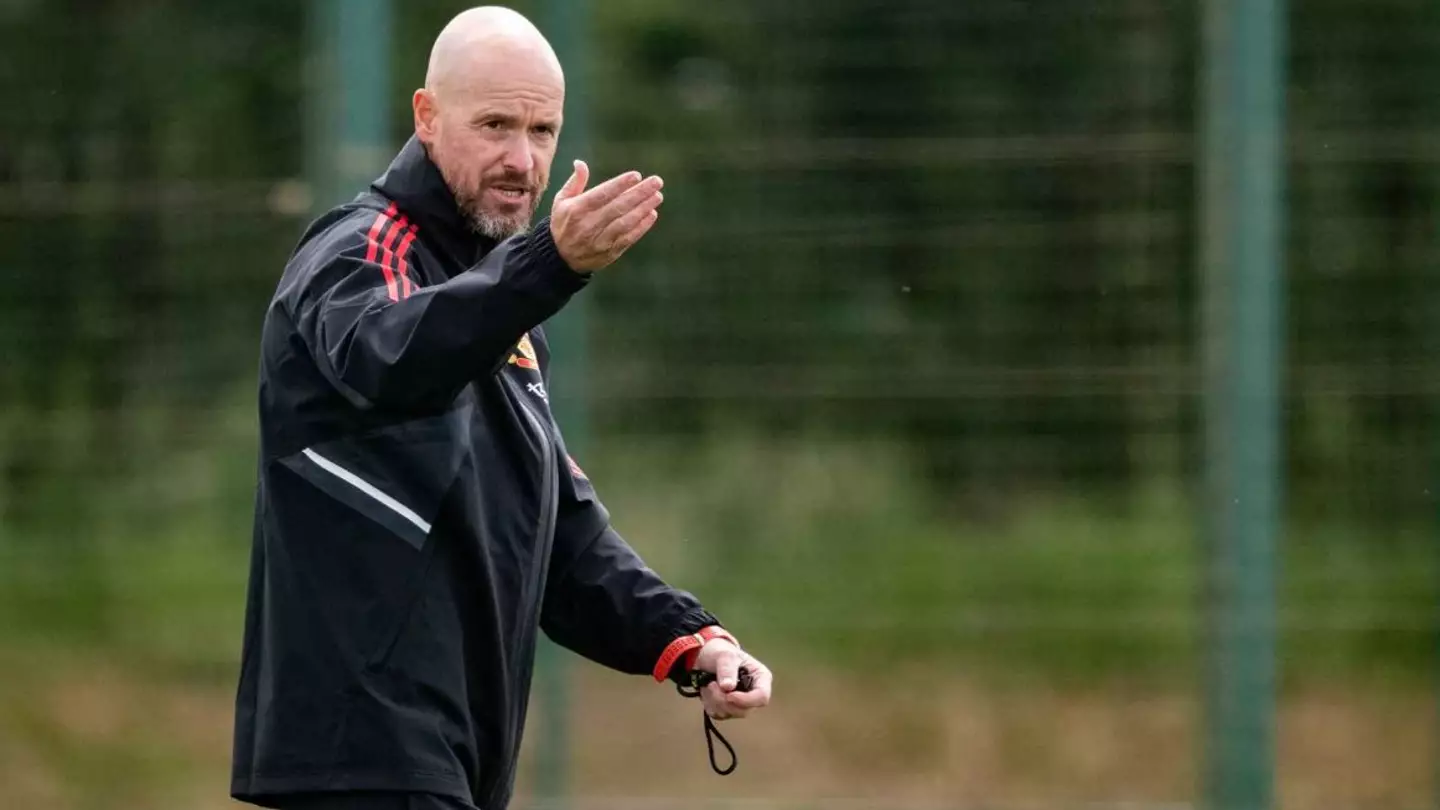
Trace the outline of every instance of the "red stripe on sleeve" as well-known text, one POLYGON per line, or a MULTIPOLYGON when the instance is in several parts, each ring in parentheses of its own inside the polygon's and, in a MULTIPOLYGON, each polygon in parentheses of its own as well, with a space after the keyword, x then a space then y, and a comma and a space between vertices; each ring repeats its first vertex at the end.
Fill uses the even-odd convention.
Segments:
POLYGON ((377 215, 368 233, 367 238, 368 245, 366 259, 367 263, 374 263, 378 247, 377 240, 382 228, 389 218, 398 211, 396 204, 392 203, 386 209, 377 215))
POLYGON ((405 257, 416 235, 416 227, 412 224, 408 228, 405 236, 401 241, 397 250, 398 273, 403 287, 403 296, 407 298, 412 294, 412 285, 407 273, 407 265, 405 257))
POLYGON ((381 263, 386 283, 388 295, 392 301, 400 300, 398 285, 394 270, 394 261, 395 257, 392 248, 397 234, 407 226, 407 219, 402 215, 391 224, 381 245, 381 263))

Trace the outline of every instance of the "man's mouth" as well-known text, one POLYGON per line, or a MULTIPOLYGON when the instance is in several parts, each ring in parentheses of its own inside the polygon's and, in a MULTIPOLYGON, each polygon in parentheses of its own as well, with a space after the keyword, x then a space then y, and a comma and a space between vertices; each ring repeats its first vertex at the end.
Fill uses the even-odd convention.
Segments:
POLYGON ((507 184, 496 184, 489 187, 491 190, 504 199, 518 202, 524 199, 528 194, 528 188, 519 185, 507 184))

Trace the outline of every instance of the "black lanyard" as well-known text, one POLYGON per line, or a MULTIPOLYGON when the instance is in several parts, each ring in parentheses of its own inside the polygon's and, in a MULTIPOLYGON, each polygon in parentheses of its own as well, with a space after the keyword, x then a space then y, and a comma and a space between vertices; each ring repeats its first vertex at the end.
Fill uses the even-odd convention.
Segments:
MULTIPOLYGON (((702 710, 708 752, 712 769, 718 774, 723 776, 732 773, 738 765, 738 758, 733 747, 722 735, 709 715, 702 710), (717 738, 729 753, 731 760, 729 766, 723 769, 717 764, 714 743, 717 738)), ((702 688, 716 680, 716 674, 709 672, 693 671, 689 673, 690 684, 677 683, 677 691, 683 696, 689 698, 699 698, 702 688)), ((749 670, 742 666, 738 672, 737 691, 749 692, 753 685, 753 680, 749 670)))

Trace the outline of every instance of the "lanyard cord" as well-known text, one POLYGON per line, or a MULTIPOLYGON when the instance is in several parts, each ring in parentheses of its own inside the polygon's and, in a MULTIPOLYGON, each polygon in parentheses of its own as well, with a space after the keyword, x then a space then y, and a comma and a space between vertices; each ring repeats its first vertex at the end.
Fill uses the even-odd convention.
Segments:
MULTIPOLYGON (((738 765, 738 758, 733 747, 719 731, 709 714, 702 711, 707 746, 711 767, 718 774, 723 776, 732 773, 738 765), (722 769, 717 762, 714 741, 719 741, 729 753, 731 762, 727 767, 722 769)), ((689 698, 699 698, 702 689, 717 678, 714 673, 697 671, 691 671, 690 676, 690 684, 677 683, 677 691, 683 696, 689 698)), ((752 686, 752 678, 747 668, 741 667, 738 676, 737 691, 749 691, 752 686)))

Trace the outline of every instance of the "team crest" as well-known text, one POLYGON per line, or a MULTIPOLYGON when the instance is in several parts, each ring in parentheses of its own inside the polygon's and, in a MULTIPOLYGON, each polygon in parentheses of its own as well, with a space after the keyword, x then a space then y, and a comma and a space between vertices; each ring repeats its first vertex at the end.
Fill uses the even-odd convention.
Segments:
POLYGON ((528 333, 520 339, 515 350, 511 353, 508 363, 527 369, 539 370, 538 358, 528 333))

